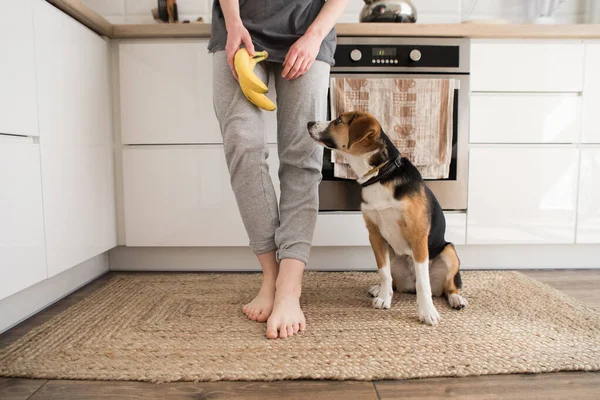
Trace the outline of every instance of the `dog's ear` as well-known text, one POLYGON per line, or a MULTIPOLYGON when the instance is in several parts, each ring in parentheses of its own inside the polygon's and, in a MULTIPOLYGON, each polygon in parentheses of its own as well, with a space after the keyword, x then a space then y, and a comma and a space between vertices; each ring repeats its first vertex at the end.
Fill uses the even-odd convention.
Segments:
POLYGON ((353 122, 359 115, 359 113, 357 112, 353 112, 349 114, 349 117, 347 121, 347 125, 350 126, 351 126, 353 122))
POLYGON ((377 127, 370 118, 353 118, 352 122, 349 122, 349 126, 348 143, 347 148, 349 149, 358 143, 363 141, 367 139, 372 139, 376 136, 377 132, 377 127))

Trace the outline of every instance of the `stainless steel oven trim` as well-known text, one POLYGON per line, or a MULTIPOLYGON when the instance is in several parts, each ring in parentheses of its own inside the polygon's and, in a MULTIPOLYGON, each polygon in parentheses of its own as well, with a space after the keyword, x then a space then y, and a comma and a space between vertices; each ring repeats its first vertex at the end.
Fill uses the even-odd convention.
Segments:
POLYGON ((416 45, 434 45, 459 46, 459 68, 443 67, 393 67, 374 66, 365 67, 351 66, 339 67, 334 65, 331 69, 331 73, 345 72, 349 73, 362 72, 372 72, 376 73, 383 72, 400 72, 404 73, 409 72, 444 73, 469 73, 470 69, 470 42, 468 38, 439 38, 385 37, 339 37, 337 41, 337 45, 416 45))
MULTIPOLYGON (((469 139, 470 79, 469 75, 449 74, 399 74, 398 77, 404 79, 450 78, 458 80, 461 83, 458 91, 458 124, 457 152, 456 156, 457 160, 456 180, 452 181, 437 180, 426 181, 427 186, 434 192, 444 210, 466 210, 467 206, 467 193, 468 173, 469 155, 468 151, 469 139)), ((389 78, 394 76, 394 74, 380 74, 372 73, 368 74, 362 73, 358 74, 348 73, 332 73, 331 76, 337 78, 378 78, 382 77, 389 78)), ((324 186, 335 186, 335 182, 331 181, 323 181, 324 186)))

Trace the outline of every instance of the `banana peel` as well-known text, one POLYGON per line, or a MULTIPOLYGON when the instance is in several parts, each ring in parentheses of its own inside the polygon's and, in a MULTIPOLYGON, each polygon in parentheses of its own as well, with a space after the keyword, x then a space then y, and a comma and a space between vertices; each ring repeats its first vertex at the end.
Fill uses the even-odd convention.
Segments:
POLYGON ((242 91, 247 99, 256 106, 267 111, 272 111, 276 109, 275 104, 265 95, 268 91, 266 84, 254 73, 254 69, 257 63, 262 61, 268 58, 268 51, 255 52, 255 56, 252 58, 245 48, 241 48, 236 53, 234 57, 234 65, 242 91))

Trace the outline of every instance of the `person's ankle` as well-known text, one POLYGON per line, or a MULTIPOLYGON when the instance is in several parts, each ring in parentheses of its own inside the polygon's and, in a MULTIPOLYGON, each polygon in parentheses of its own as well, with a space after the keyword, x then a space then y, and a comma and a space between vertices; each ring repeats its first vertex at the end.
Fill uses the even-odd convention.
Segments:
POLYGON ((263 276, 262 284, 261 287, 261 291, 275 292, 276 288, 277 277, 273 277, 263 276))
POLYGON ((299 260, 291 259, 283 259, 280 263, 279 273, 276 282, 276 289, 278 293, 292 295, 299 297, 301 293, 302 280, 305 264, 299 260))
POLYGON ((280 276, 277 280, 275 285, 276 293, 281 294, 293 295, 299 297, 300 297, 302 288, 301 281, 292 277, 280 276))

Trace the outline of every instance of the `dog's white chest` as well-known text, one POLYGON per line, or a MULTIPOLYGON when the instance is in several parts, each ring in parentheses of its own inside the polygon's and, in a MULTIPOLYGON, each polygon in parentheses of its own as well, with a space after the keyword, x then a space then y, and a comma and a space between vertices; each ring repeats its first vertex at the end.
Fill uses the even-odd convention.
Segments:
POLYGON ((363 199, 367 202, 362 204, 362 211, 367 218, 377 225, 383 238, 390 244, 396 254, 401 255, 413 255, 409 245, 402 234, 400 227, 400 222, 403 217, 403 204, 393 198, 388 189, 377 185, 373 185, 372 190, 363 190, 363 199))

